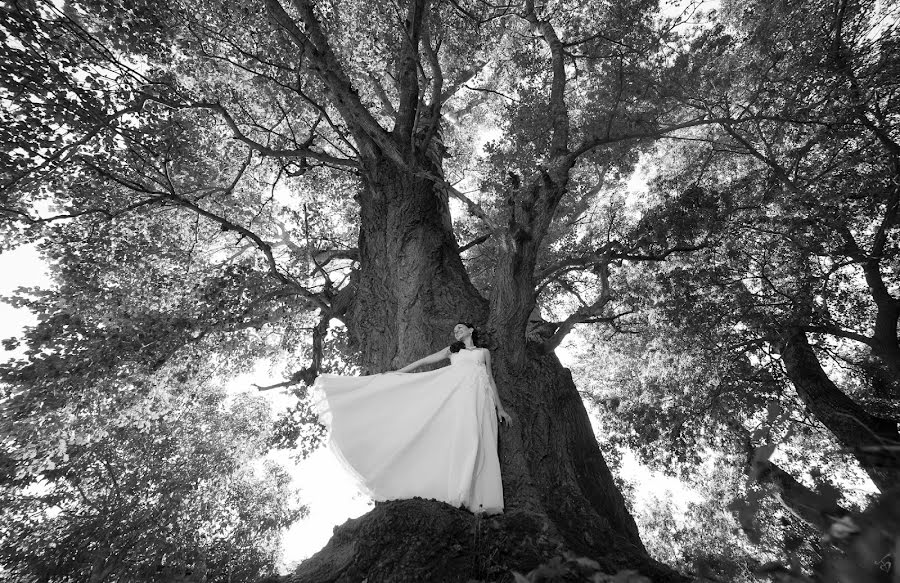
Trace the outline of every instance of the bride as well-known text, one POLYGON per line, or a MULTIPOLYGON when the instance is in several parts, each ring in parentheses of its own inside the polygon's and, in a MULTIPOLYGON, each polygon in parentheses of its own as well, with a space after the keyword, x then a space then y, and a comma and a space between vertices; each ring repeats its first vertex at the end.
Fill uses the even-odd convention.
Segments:
POLYGON ((501 403, 491 370, 490 351, 477 346, 477 332, 472 324, 460 322, 453 329, 455 343, 394 372, 358 377, 325 374, 318 377, 313 387, 320 391, 318 406, 320 419, 329 429, 329 447, 357 481, 361 489, 377 501, 418 497, 438 500, 479 513, 495 514, 503 511, 503 496, 497 447, 498 421, 510 424, 511 418, 501 403), (425 365, 449 359, 450 366, 427 372, 403 374, 425 365))

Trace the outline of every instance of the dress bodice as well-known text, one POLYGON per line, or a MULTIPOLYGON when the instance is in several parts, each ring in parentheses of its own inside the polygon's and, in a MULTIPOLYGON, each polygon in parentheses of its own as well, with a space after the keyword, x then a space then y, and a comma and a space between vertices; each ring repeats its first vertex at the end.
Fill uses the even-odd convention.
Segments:
POLYGON ((451 366, 477 366, 484 367, 486 364, 484 352, 486 350, 482 348, 476 348, 472 349, 462 349, 455 353, 450 354, 451 366))

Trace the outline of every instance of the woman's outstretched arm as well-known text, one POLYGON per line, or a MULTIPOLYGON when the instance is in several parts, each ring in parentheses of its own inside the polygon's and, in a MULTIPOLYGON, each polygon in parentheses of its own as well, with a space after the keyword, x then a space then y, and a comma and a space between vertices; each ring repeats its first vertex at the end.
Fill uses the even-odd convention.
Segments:
POLYGON ((450 350, 449 346, 428 356, 422 358, 401 368, 396 371, 402 373, 409 372, 415 369, 428 364, 433 364, 449 358, 450 350))
POLYGON ((511 425, 512 419, 502 404, 492 373, 490 352, 488 349, 484 349, 485 363, 497 410, 498 417, 502 423, 504 421, 511 425))

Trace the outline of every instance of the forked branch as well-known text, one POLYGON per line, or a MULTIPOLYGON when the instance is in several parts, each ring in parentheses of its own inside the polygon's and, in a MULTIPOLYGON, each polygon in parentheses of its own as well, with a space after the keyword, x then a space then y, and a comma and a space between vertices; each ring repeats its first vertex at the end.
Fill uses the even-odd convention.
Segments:
POLYGON ((577 324, 594 321, 601 316, 612 298, 609 282, 609 273, 608 262, 600 262, 597 269, 600 279, 600 292, 596 300, 592 303, 581 307, 559 324, 555 332, 544 344, 544 352, 550 352, 556 349, 577 324))
POLYGON ((291 386, 302 383, 307 386, 311 386, 320 373, 324 350, 324 340, 329 328, 329 324, 331 317, 331 312, 323 311, 317 324, 312 330, 312 336, 311 359, 309 366, 293 373, 288 380, 270 385, 262 386, 253 384, 260 391, 264 391, 291 386))

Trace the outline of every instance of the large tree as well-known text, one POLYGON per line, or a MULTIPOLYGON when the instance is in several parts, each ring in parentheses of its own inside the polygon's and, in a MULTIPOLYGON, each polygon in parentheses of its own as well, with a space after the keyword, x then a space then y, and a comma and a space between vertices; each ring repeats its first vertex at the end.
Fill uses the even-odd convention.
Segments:
POLYGON ((730 120, 696 133, 692 145, 682 148, 687 168, 660 181, 664 188, 689 181, 714 213, 727 213, 726 236, 703 258, 701 271, 670 278, 680 320, 688 313, 697 318, 693 327, 724 330, 738 363, 750 353, 763 368, 774 364, 775 376, 787 380, 805 409, 856 459, 880 490, 887 490, 898 482, 900 463, 892 450, 900 443, 896 355, 898 343, 897 242, 900 152, 895 119, 898 65, 896 13, 871 3, 840 2, 830 5, 759 4, 725 5, 724 21, 734 25, 710 34, 714 38, 747 37, 739 54, 725 48, 709 66, 720 72, 717 81, 701 87, 688 100, 700 109, 730 120), (729 112, 739 110, 753 119, 737 122, 729 112), (799 22, 803 26, 783 27, 784 22, 799 22))
MULTIPOLYGON (((71 398, 55 386, 88 384, 101 377, 157 370, 191 343, 217 352, 222 337, 267 325, 292 343, 300 321, 312 333, 308 364, 290 377, 308 383, 319 371, 329 321, 343 320, 363 370, 381 372, 443 347, 456 320, 472 320, 490 334, 500 392, 516 420, 499 440, 507 511, 486 545, 508 551, 533 538, 535 552, 494 556, 495 566, 526 570, 562 548, 604 559, 607 570, 626 566, 655 571, 598 447, 573 380, 552 352, 573 325, 599 316, 608 302, 608 269, 587 255, 573 265, 595 273, 603 289, 596 300, 566 317, 548 339, 526 335, 542 281, 574 266, 553 249, 571 233, 557 223, 578 213, 603 186, 603 175, 627 172, 635 157, 620 145, 707 121, 683 115, 665 96, 666 60, 678 51, 673 21, 658 18, 653 2, 502 6, 418 0, 396 4, 269 2, 10 4, 4 8, 4 79, 6 91, 3 203, 11 245, 29 237, 43 237, 51 259, 80 283, 71 287, 100 304, 82 313, 96 334, 77 334, 50 316, 44 334, 34 334, 31 358, 7 370, 6 378, 30 415, 44 414, 34 393, 55 392, 59 407, 71 398), (449 199, 459 199, 472 217, 453 224, 449 199), (90 346, 100 355, 89 365, 66 367, 90 346), (466 174, 481 195, 469 197, 454 187, 466 174), (128 323, 109 328, 100 314, 112 308, 128 323), (192 287, 175 277, 180 265, 201 280, 192 287), (352 216, 353 229, 330 226, 340 216, 352 216), (468 229, 478 237, 462 246, 458 237, 468 229), (481 253, 464 262, 464 252, 481 243, 481 253), (485 135, 499 136, 478 156, 485 135)), ((364 573, 392 558, 381 578, 438 569, 412 540, 461 547, 464 565, 472 545, 427 529, 428 517, 444 512, 437 503, 413 507, 399 503, 373 523, 401 520, 403 535, 367 541, 377 552, 345 553, 332 572, 364 573)), ((456 514, 464 539, 478 526, 470 515, 456 514)))
MULTIPOLYGON (((563 549, 601 560, 606 571, 628 566, 667 577, 648 557, 594 437, 578 392, 553 351, 579 323, 604 322, 615 328, 628 310, 615 294, 617 261, 657 261, 709 245, 710 222, 696 211, 696 188, 659 204, 660 210, 634 222, 617 197, 643 146, 657 139, 716 124, 739 142, 742 130, 770 113, 697 102, 696 91, 721 82, 707 66, 739 41, 687 25, 693 14, 662 15, 653 1, 489 4, 481 2, 411 0, 396 3, 243 1, 47 3, 24 1, 5 4, 0 74, 4 83, 2 200, 7 247, 37 238, 66 284, 30 337, 28 358, 3 370, 21 424, 78 402, 71 395, 94 385, 115 393, 118 379, 158 374, 188 349, 209 351, 210 359, 184 374, 196 375, 222 358, 240 362, 289 351, 286 384, 309 383, 331 360, 330 323, 342 321, 361 371, 381 372, 443 347, 456 320, 474 321, 489 335, 499 389, 516 421, 501 433, 500 448, 507 512, 485 530, 480 521, 432 502, 387 504, 336 535, 325 552, 301 568, 321 578, 485 578, 510 569, 526 570, 563 549), (536 318, 539 305, 554 315, 555 323, 536 318)), ((751 70, 740 87, 771 84, 751 70)))

